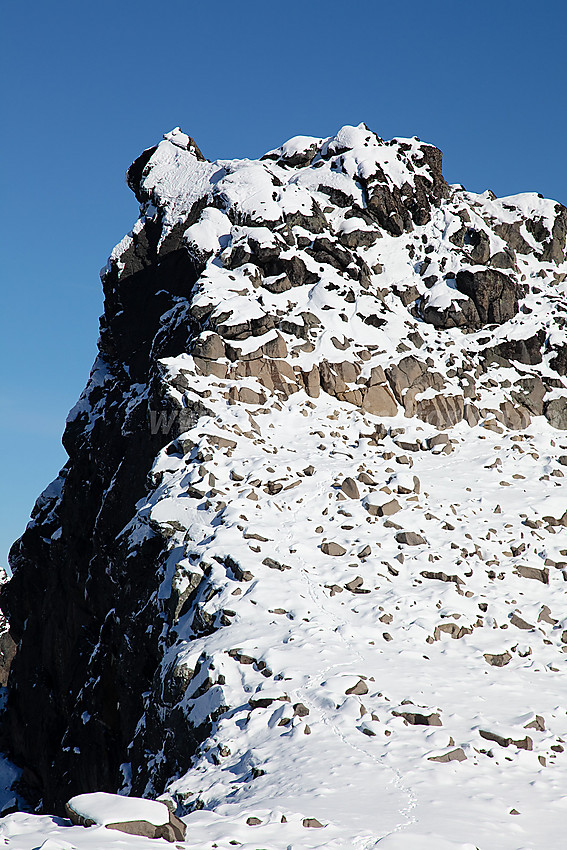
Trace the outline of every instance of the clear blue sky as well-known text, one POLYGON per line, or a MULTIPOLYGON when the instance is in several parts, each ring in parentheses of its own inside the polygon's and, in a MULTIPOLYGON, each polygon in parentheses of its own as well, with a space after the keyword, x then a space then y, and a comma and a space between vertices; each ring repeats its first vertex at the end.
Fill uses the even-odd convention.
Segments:
POLYGON ((66 414, 81 392, 94 359, 102 301, 98 272, 116 242, 130 229, 137 216, 137 203, 123 182, 129 162, 177 124, 193 136, 208 158, 256 157, 295 134, 331 135, 343 124, 364 121, 384 138, 416 135, 444 150, 446 178, 477 192, 489 187, 499 195, 535 190, 567 204, 566 140, 567 126, 566 5, 562 2, 421 0, 400 3, 365 0, 289 3, 170 0, 164 3, 124 0, 90 2, 7 2, 3 8, 0 53, 3 104, 1 237, 4 242, 1 273, 0 440, 1 463, 0 564, 5 563, 9 545, 24 529, 35 499, 66 460, 60 441, 66 414))

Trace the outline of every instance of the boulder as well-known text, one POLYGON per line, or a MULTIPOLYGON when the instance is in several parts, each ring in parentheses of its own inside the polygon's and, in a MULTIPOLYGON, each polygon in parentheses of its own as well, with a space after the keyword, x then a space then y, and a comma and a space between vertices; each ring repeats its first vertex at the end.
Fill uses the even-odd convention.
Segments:
POLYGON ((187 827, 168 807, 165 803, 141 798, 128 797, 102 792, 77 795, 69 800, 65 807, 68 816, 73 824, 87 827, 98 825, 132 835, 156 839, 163 838, 170 842, 184 841, 187 827))
POLYGON ((467 759, 467 757, 464 752, 462 748, 459 747, 448 752, 442 755, 438 756, 429 757, 428 760, 441 763, 448 763, 452 761, 463 761, 467 759))
POLYGON ((544 406, 544 414, 550 425, 559 430, 567 430, 567 397, 561 397, 548 401, 544 406))
POLYGON ((379 516, 377 517, 391 516, 401 510, 401 507, 395 498, 379 504, 374 504, 370 501, 371 497, 369 497, 365 502, 365 508, 371 516, 379 516))
POLYGON ((346 549, 341 545, 335 542, 324 542, 321 546, 321 551, 325 554, 329 556, 341 556, 346 553, 346 549))
POLYGON ((449 428, 456 424, 463 419, 464 413, 464 402, 462 396, 436 394, 434 397, 420 400, 415 403, 415 414, 419 419, 440 429, 444 429, 449 428))
POLYGON ((350 477, 346 477, 341 484, 341 491, 349 498, 358 500, 360 497, 359 491, 356 483, 354 479, 350 477))
POLYGON ((471 299, 476 309, 478 319, 475 323, 474 312, 469 313, 469 327, 475 327, 479 329, 486 324, 502 324, 512 318, 518 313, 519 307, 518 299, 522 293, 520 287, 508 276, 499 270, 487 269, 474 272, 467 270, 462 270, 457 273, 456 280, 457 289, 471 299))
POLYGON ((462 270, 457 273, 455 282, 457 290, 469 298, 451 303, 447 308, 429 307, 425 301, 420 308, 424 320, 438 328, 451 328, 455 327, 470 330, 479 330, 487 324, 502 324, 515 316, 519 309, 519 298, 522 293, 521 287, 502 271, 487 268, 477 271, 462 270))
POLYGON ((381 385, 375 385, 364 390, 362 400, 361 406, 364 411, 373 415, 380 416, 395 416, 398 412, 398 408, 394 398, 388 387, 381 385))
POLYGON ((398 543, 410 546, 413 546, 425 544, 427 542, 424 537, 419 534, 415 532, 407 532, 403 531, 396 534, 395 538, 398 543))
POLYGON ((512 658, 511 654, 507 650, 503 653, 497 654, 484 653, 484 657, 487 663, 491 666, 498 667, 502 667, 506 665, 510 662, 512 658))
POLYGON ((530 337, 523 339, 516 339, 506 340, 495 346, 492 350, 496 354, 509 360, 513 360, 528 365, 536 365, 542 362, 542 348, 545 342, 546 336, 546 332, 542 329, 530 337))

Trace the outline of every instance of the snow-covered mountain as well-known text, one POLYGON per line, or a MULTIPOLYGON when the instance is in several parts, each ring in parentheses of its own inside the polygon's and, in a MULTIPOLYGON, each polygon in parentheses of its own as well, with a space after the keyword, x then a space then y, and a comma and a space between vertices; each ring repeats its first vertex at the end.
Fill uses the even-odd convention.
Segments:
MULTIPOLYGON (((564 480, 567 457, 567 208, 533 193, 499 199, 444 182, 440 151, 414 138, 384 141, 362 125, 342 128, 333 138, 296 137, 258 160, 206 161, 193 140, 177 128, 135 161, 126 176, 140 203, 140 219, 114 250, 102 274, 105 297, 98 356, 86 389, 68 419, 64 442, 70 461, 38 500, 30 524, 11 552, 12 578, 1 596, 18 649, 10 675, 3 738, 9 757, 23 769, 19 792, 45 814, 12 814, 0 821, 0 835, 10 847, 32 850, 43 835, 49 847, 100 847, 102 827, 87 829, 53 817, 71 795, 103 790, 168 800, 187 825, 187 847, 344 848, 399 850, 536 850, 562 847, 567 803, 567 610, 567 503, 564 480)), ((155 841, 106 832, 104 847, 153 847, 155 841)))

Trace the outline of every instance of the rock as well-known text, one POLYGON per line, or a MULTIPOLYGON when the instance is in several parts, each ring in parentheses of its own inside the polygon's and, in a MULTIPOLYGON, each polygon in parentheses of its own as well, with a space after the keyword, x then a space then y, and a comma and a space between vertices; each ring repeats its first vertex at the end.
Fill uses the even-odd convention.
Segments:
POLYGON ((514 740, 508 736, 507 738, 491 732, 483 730, 479 730, 480 736, 487 740, 497 743, 503 747, 507 747, 511 744, 521 749, 529 750, 529 751, 533 750, 533 741, 529 736, 525 736, 525 738, 520 740, 514 740))
POLYGON ((513 613, 510 617, 510 623, 518 628, 522 630, 531 630, 535 627, 529 623, 521 618, 517 614, 513 613))
POLYGON ((471 300, 458 300, 458 307, 454 302, 447 308, 421 307, 424 320, 439 328, 459 327, 465 329, 478 330, 487 324, 502 324, 515 316, 519 309, 520 288, 512 279, 502 272, 494 269, 486 269, 473 272, 466 270, 459 271, 456 276, 456 288, 471 300))
POLYGON ((363 577, 357 576, 352 580, 345 584, 345 588, 353 593, 358 594, 365 594, 371 591, 362 588, 363 582, 363 577))
POLYGON ((525 729, 530 729, 532 728, 536 730, 541 732, 546 731, 545 721, 543 717, 539 715, 536 715, 535 718, 524 726, 525 729))
POLYGON ((421 571, 420 575, 424 577, 429 579, 438 580, 446 582, 452 582, 458 585, 463 585, 464 583, 460 577, 456 575, 448 575, 442 571, 421 571))
POLYGON ((512 430, 523 430, 527 428, 531 421, 529 410, 525 407, 521 405, 514 405, 509 401, 505 401, 500 404, 499 408, 500 414, 498 418, 506 427, 512 430))
POLYGON ((464 413, 464 404, 462 396, 444 395, 438 394, 432 398, 422 399, 415 403, 415 415, 421 420, 438 428, 449 428, 461 421, 464 413))
POLYGON ((410 725, 443 726, 439 713, 432 713, 428 715, 425 715, 421 713, 404 711, 392 711, 392 715, 404 718, 410 725))
POLYGON ((493 352, 508 360, 514 360, 521 363, 529 365, 536 365, 542 362, 542 347, 545 343, 546 333, 543 329, 528 338, 522 339, 511 339, 500 343, 492 349, 493 352))
POLYGON ((400 532, 395 535, 396 542, 406 545, 411 546, 421 545, 427 542, 421 535, 414 532, 400 532))
POLYGON ((546 393, 546 389, 540 377, 536 375, 531 375, 519 379, 514 384, 510 394, 513 400, 528 410, 533 415, 542 415, 544 408, 544 397, 546 393))
POLYGON ((346 695, 364 695, 368 693, 368 687, 365 681, 361 679, 353 686, 347 689, 345 692, 346 695))
POLYGON ((271 558, 267 557, 262 560, 263 565, 267 566, 271 569, 277 570, 282 572, 291 569, 291 567, 285 564, 283 564, 271 558))
POLYGON ((380 517, 387 516, 391 516, 401 510, 401 507, 395 498, 390 500, 389 501, 377 504, 373 504, 370 500, 371 496, 364 500, 364 506, 370 515, 380 517))
POLYGON ((517 565, 515 568, 515 572, 519 575, 526 578, 533 579, 545 584, 549 584, 549 568, 538 568, 521 565, 517 565))
POLYGON ((7 629, 0 634, 0 686, 6 686, 8 683, 9 674, 12 662, 15 656, 17 650, 17 646, 8 629, 7 629))
POLYGON ((225 345, 224 341, 220 335, 214 332, 210 332, 198 338, 193 349, 193 356, 211 360, 216 360, 225 357, 225 345))
POLYGON ((504 653, 498 654, 493 654, 485 653, 484 656, 485 659, 490 666, 498 667, 502 667, 506 665, 510 662, 512 657, 509 652, 505 651, 504 653))
POLYGON ((538 616, 538 622, 546 622, 551 625, 557 625, 558 620, 550 616, 551 612, 550 608, 546 605, 543 605, 538 616))
POLYGON ((398 409, 395 399, 389 389, 383 385, 371 386, 363 391, 361 406, 364 411, 376 416, 386 416, 388 417, 397 415, 398 409))
POLYGON ((474 272, 464 270, 457 273, 456 284, 458 290, 469 297, 474 303, 478 317, 477 329, 486 324, 502 324, 515 316, 518 312, 519 307, 518 300, 521 294, 520 288, 513 280, 502 272, 490 269, 474 272))
POLYGON ((549 362, 550 367, 560 375, 564 376, 567 375, 567 344, 553 346, 551 349, 554 355, 549 362))
POLYGON ((246 824, 250 826, 256 826, 261 824, 262 822, 260 819, 254 816, 249 816, 246 821, 246 824))
POLYGON ((153 839, 163 838, 170 842, 185 840, 186 826, 164 803, 140 798, 124 797, 104 792, 96 792, 75 796, 67 802, 65 807, 66 813, 73 824, 85 826, 98 825, 128 834, 153 839), (123 813, 127 817, 129 813, 139 813, 141 817, 121 820, 113 819, 123 813))
POLYGON ((325 554, 329 556, 341 556, 346 553, 346 549, 341 545, 335 542, 324 542, 321 546, 321 551, 325 554))
POLYGON ((310 712, 308 708, 304 704, 300 703, 296 703, 294 706, 294 715, 301 717, 307 716, 310 712))
POLYGON ((323 828, 323 824, 318 820, 314 818, 304 818, 303 821, 303 826, 307 828, 323 828))
POLYGON ((433 636, 435 641, 441 640, 441 633, 448 633, 452 639, 460 639, 466 635, 472 634, 472 628, 460 626, 456 623, 443 623, 435 627, 433 636))
POLYGON ((550 400, 544 406, 544 414, 551 426, 559 430, 567 430, 567 396, 550 400))
POLYGON ((467 757, 464 752, 462 748, 457 748, 440 756, 430 757, 429 756, 428 760, 441 763, 448 763, 452 761, 463 761, 467 759, 467 757))
POLYGON ((359 500, 360 496, 359 491, 356 483, 354 479, 350 477, 346 477, 341 484, 341 491, 351 499, 359 500))

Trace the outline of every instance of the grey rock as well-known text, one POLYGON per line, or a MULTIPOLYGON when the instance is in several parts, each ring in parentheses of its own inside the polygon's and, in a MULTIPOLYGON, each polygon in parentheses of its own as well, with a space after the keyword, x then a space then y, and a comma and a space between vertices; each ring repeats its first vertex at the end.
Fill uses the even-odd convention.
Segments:
POLYGON ((559 430, 567 430, 567 397, 560 397, 546 402, 544 406, 544 414, 550 425, 559 430))

